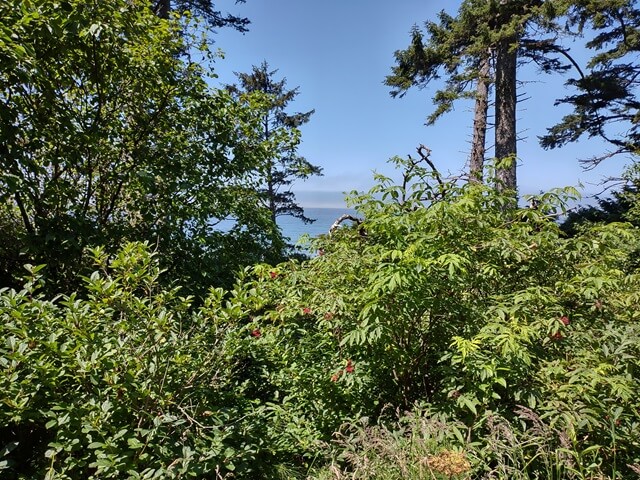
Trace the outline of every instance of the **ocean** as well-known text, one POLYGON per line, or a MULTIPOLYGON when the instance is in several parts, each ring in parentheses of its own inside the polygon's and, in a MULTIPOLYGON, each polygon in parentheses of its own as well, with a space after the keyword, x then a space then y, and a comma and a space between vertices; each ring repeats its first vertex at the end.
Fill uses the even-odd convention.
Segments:
MULTIPOLYGON (((305 224, 298 219, 288 216, 278 218, 278 223, 281 228, 284 235, 290 239, 291 243, 295 244, 303 234, 307 234, 311 237, 315 237, 321 234, 327 234, 332 224, 340 217, 345 214, 356 215, 355 210, 348 208, 305 208, 303 213, 308 217, 316 221, 310 224, 305 224)), ((352 222, 344 222, 348 225, 352 222)))

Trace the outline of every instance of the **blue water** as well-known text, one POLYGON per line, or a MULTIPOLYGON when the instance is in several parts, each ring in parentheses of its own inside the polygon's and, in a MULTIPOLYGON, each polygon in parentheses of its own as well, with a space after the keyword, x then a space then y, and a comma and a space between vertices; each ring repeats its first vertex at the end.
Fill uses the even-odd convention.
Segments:
MULTIPOLYGON (((348 214, 357 216, 353 209, 345 208, 305 208, 305 215, 310 218, 317 220, 310 224, 305 224, 301 221, 292 217, 280 217, 277 222, 282 229, 284 235, 289 238, 292 243, 296 243, 303 234, 307 234, 311 237, 315 237, 321 234, 328 234, 331 226, 341 215, 348 214)), ((348 225, 352 222, 346 222, 343 224, 348 225)))

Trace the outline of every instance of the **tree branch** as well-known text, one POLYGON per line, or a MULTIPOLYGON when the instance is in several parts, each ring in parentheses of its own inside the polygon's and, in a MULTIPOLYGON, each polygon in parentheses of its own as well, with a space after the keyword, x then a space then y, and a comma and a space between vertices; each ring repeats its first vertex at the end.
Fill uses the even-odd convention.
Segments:
POLYGON ((35 232, 34 228, 30 220, 23 202, 19 193, 17 191, 14 195, 17 204, 25 227, 30 236, 34 236, 35 232))
POLYGON ((434 164, 430 159, 429 156, 431 153, 430 149, 421 144, 417 149, 417 152, 420 156, 423 161, 427 163, 432 170, 436 179, 441 186, 445 186, 443 181, 440 173, 437 169, 434 164))
MULTIPOLYGON (((344 214, 337 219, 331 226, 329 230, 330 235, 339 227, 341 223, 347 220, 352 221, 358 225, 361 225, 362 220, 356 217, 349 214, 344 214)), ((362 236, 366 236, 366 234, 362 228, 359 231, 362 236)))

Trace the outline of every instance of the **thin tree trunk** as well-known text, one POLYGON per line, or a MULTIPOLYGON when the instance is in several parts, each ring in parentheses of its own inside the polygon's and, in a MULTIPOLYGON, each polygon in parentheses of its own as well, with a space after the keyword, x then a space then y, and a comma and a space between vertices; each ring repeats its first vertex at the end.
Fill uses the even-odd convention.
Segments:
MULTIPOLYGON (((273 159, 268 159, 266 181, 267 185, 268 207, 270 211, 270 216, 273 223, 275 226, 277 223, 277 207, 275 195, 274 173, 275 167, 273 159)), ((269 114, 267 113, 264 118, 263 122, 264 132, 264 140, 268 141, 270 137, 270 130, 269 126, 270 122, 269 114)), ((268 82, 261 91, 268 92, 268 82)))
POLYGON ((169 18, 170 6, 170 0, 157 0, 155 9, 154 9, 157 16, 163 19, 167 19, 169 18))
POLYGON ((27 231, 29 235, 33 237, 35 234, 35 230, 27 212, 21 197, 17 191, 14 196, 19 209, 24 226, 27 231))
POLYGON ((482 183, 484 165, 488 107, 488 100, 490 80, 490 54, 488 51, 486 57, 482 59, 476 90, 476 95, 473 128, 473 134, 469 176, 471 182, 477 182, 482 183))
POLYGON ((516 156, 517 152, 516 145, 516 106, 517 98, 516 85, 517 51, 515 44, 518 40, 514 37, 509 37, 500 41, 497 47, 496 58, 495 144, 495 155, 498 166, 496 173, 498 191, 505 192, 512 192, 515 198, 517 185, 516 168, 516 156))

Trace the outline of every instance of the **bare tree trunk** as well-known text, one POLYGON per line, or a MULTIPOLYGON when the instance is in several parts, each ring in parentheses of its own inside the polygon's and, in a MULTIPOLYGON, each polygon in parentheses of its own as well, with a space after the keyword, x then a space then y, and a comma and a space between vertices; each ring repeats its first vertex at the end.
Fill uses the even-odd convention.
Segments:
POLYGON ((19 192, 15 192, 14 196, 19 209, 24 226, 30 236, 34 236, 36 232, 34 227, 30 219, 26 209, 19 192))
POLYGON ((157 0, 155 6, 154 10, 157 16, 163 19, 167 19, 169 18, 170 6, 170 0, 157 0))
POLYGON ((471 151, 469 177, 471 182, 477 182, 482 183, 485 156, 488 106, 488 100, 490 80, 490 52, 488 51, 486 57, 482 59, 476 89, 476 95, 474 116, 473 129, 472 149, 471 151))
POLYGON ((516 168, 516 156, 517 152, 516 145, 516 104, 517 100, 516 85, 517 53, 515 46, 517 39, 513 37, 509 37, 500 41, 497 47, 496 58, 495 144, 495 154, 498 164, 496 174, 498 191, 505 192, 512 192, 515 198, 517 185, 516 168))

